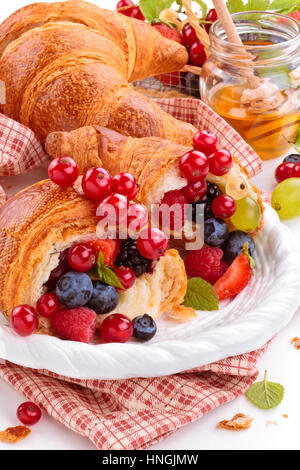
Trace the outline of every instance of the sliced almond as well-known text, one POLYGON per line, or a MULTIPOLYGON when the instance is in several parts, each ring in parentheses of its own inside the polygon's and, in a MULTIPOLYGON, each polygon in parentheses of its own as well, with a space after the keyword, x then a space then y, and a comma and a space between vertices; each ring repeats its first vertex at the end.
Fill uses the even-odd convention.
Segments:
POLYGON ((247 429, 251 427, 251 424, 253 420, 254 419, 242 413, 238 413, 230 420, 224 420, 218 423, 217 427, 219 428, 237 431, 247 429))
POLYGON ((30 429, 24 426, 17 426, 15 427, 10 427, 0 433, 0 440, 7 443, 16 443, 21 440, 25 438, 31 433, 30 429))

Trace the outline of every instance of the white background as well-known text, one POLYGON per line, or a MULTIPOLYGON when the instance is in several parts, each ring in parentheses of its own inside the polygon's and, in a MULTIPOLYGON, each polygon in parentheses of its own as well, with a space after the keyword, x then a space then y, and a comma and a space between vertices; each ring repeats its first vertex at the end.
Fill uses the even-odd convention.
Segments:
MULTIPOLYGON (((152 448, 157 449, 226 449, 300 449, 299 427, 300 407, 299 393, 300 387, 300 351, 295 350, 290 341, 295 336, 300 336, 300 308, 293 320, 273 341, 265 354, 258 364, 259 378, 263 377, 264 372, 267 368, 269 380, 280 382, 285 388, 285 395, 281 404, 273 410, 265 411, 255 407, 243 396, 209 413, 198 421, 185 427, 152 448), (236 412, 242 412, 250 415, 254 419, 251 429, 236 433, 224 430, 215 429, 217 424, 220 420, 231 418, 236 412), (288 419, 284 418, 282 414, 288 414, 288 419), (269 423, 273 421, 273 425, 265 425, 269 423)), ((44 414, 40 422, 33 427, 31 435, 26 439, 17 444, 13 449, 64 449, 91 450, 95 449, 94 445, 86 439, 70 431, 50 417, 44 414)), ((21 395, 4 382, 0 380, 0 430, 19 424, 15 415, 18 406, 24 399, 21 395)), ((0 177, 0 182, 7 190, 9 194, 38 180, 46 177, 46 169, 33 170, 30 174, 4 179, 0 177)), ((261 188, 271 190, 274 186, 274 170, 280 160, 269 161, 265 162, 262 174, 255 178, 254 182, 261 188)), ((29 0, 12 0, 0 3, 0 22, 15 10, 27 4, 29 0)), ((300 241, 300 217, 287 223, 300 241)), ((106 0, 92 0, 101 7, 114 8, 117 2, 106 0)), ((11 449, 11 446, 0 443, 0 450, 11 449)))

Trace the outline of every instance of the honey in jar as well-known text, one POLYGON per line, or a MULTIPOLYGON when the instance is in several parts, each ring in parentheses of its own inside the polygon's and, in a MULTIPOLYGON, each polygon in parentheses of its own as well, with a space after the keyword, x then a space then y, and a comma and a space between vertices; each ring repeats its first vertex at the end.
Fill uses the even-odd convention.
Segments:
POLYGON ((211 53, 203 68, 200 83, 201 98, 231 125, 258 154, 263 159, 269 159, 279 157, 285 154, 295 140, 300 124, 300 23, 289 17, 275 13, 263 12, 241 12, 233 15, 233 19, 244 46, 238 46, 229 42, 220 22, 214 23, 210 31, 211 53), (251 77, 255 77, 257 85, 251 87, 251 77))
POLYGON ((294 101, 294 96, 285 91, 279 91, 278 105, 275 109, 267 110, 263 109, 264 103, 261 104, 262 109, 252 109, 250 105, 242 104, 242 97, 247 85, 229 85, 217 89, 212 96, 210 102, 210 106, 232 126, 241 136, 256 152, 263 159, 270 159, 282 156, 290 149, 290 142, 294 142, 300 125, 300 111, 296 109, 294 101))

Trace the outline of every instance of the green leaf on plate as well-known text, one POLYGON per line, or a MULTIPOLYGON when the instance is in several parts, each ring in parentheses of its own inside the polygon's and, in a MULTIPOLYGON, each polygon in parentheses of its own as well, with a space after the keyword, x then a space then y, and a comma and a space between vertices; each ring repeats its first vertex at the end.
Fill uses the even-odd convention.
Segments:
POLYGON ((219 310, 219 304, 218 297, 212 285, 199 277, 195 277, 188 280, 187 290, 185 295, 184 302, 184 306, 194 308, 195 310, 210 311, 219 310))
POLYGON ((246 397, 255 405, 263 409, 270 409, 275 407, 282 401, 284 394, 284 388, 281 384, 267 381, 267 371, 265 371, 264 380, 256 383, 252 384, 246 393, 246 397))

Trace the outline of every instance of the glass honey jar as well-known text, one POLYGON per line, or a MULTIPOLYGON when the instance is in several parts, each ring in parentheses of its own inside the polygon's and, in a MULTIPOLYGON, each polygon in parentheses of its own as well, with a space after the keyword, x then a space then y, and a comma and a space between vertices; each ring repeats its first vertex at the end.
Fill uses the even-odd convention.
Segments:
POLYGON ((210 55, 203 67, 200 82, 201 98, 231 125, 258 154, 263 159, 271 159, 284 155, 295 140, 300 124, 300 23, 289 17, 280 14, 254 11, 237 13, 233 15, 233 19, 244 46, 238 46, 229 42, 220 21, 215 22, 210 31, 210 55))

